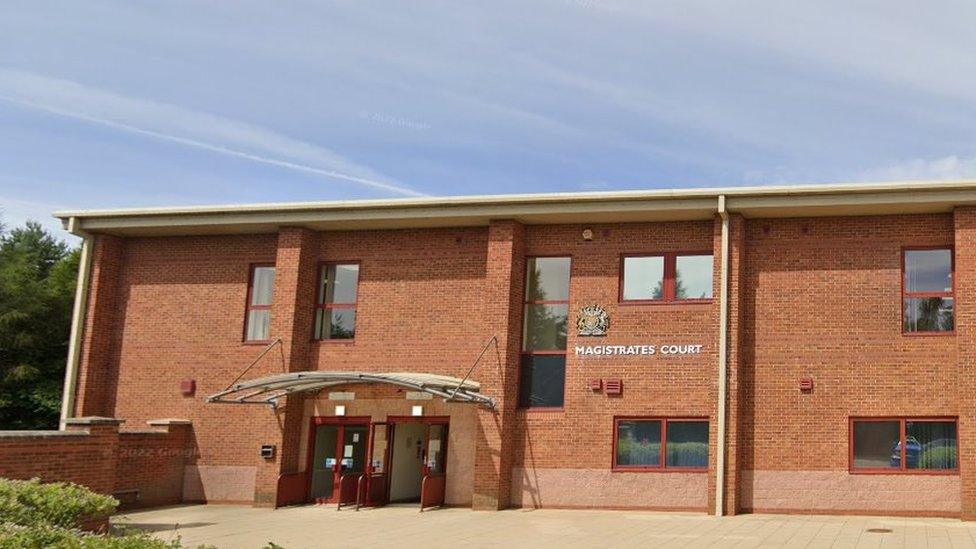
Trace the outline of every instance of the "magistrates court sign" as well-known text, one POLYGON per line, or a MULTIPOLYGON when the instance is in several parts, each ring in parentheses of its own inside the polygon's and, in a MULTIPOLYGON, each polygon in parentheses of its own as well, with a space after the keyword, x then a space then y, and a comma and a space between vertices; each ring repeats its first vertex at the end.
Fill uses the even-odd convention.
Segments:
POLYGON ((696 355, 701 353, 703 344, 680 344, 646 345, 578 345, 574 347, 576 356, 634 356, 667 355, 671 356, 680 355, 696 355))

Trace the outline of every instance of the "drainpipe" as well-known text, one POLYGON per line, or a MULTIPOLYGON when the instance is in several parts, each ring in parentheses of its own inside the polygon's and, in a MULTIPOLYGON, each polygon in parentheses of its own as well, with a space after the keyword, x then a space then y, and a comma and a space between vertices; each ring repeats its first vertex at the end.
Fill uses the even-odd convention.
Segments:
POLYGON ((82 238, 75 298, 72 316, 69 344, 63 392, 59 430, 65 430, 66 420, 75 415, 76 391, 84 325, 86 314, 90 280, 92 245, 92 236, 81 229, 79 220, 72 216, 64 226, 72 234, 82 238))
POLYGON ((726 208, 726 196, 721 194, 718 198, 718 213, 722 220, 721 235, 720 314, 719 334, 718 365, 717 440, 715 517, 723 517, 724 509, 724 495, 726 432, 727 367, 728 327, 729 267, 729 217, 726 208))

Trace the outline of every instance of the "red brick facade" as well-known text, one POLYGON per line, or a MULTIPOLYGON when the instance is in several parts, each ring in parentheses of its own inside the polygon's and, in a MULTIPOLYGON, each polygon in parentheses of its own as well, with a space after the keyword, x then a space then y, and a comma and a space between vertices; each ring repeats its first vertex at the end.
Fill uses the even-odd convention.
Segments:
MULTIPOLYGON (((241 343, 250 265, 276 264, 271 336, 283 341, 244 377, 310 370, 432 373, 462 377, 492 335, 498 343, 471 375, 498 404, 493 411, 466 404, 428 404, 427 413, 452 417, 447 502, 487 510, 515 506, 638 508, 713 510, 715 503, 721 219, 650 223, 527 225, 508 220, 493 221, 486 227, 318 232, 284 227, 276 234, 180 237, 95 237, 92 281, 78 389, 78 414, 118 417, 135 424, 163 416, 192 420, 191 456, 184 465, 183 499, 280 504, 282 486, 301 489, 310 416, 334 413, 327 393, 290 397, 276 408, 206 404, 203 398, 228 386, 265 346, 241 343), (526 256, 567 256, 571 258, 570 313, 564 407, 538 412, 517 407, 526 256), (614 416, 702 418, 710 423, 708 472, 611 472, 614 416), (625 304, 618 301, 622 254, 700 251, 714 253, 713 301, 679 304, 625 304), (312 324, 319 265, 328 261, 356 261, 360 266, 355 340, 314 341, 312 324), (574 346, 593 344, 701 344, 701 354, 682 356, 576 356, 574 346), (611 320, 608 336, 596 341, 575 335, 575 311, 588 303, 603 305, 611 320), (621 379, 623 395, 614 396, 586 387, 591 379, 621 379), (181 395, 180 381, 196 380, 196 395, 181 395), (258 455, 263 443, 277 446, 273 460, 258 455)), ((926 514, 976 517, 976 373, 976 312, 976 209, 957 209, 955 213, 829 218, 749 219, 733 214, 730 220, 728 390, 724 510, 729 513, 748 511, 926 514), (870 475, 849 473, 849 418, 856 416, 946 416, 959 418, 960 475, 870 475), (905 246, 955 246, 956 333, 916 337, 902 333, 901 262, 905 246), (801 376, 814 380, 812 392, 798 390, 801 376)), ((359 416, 410 415, 411 403, 401 393, 356 386, 337 390, 355 392, 346 414, 359 416)))

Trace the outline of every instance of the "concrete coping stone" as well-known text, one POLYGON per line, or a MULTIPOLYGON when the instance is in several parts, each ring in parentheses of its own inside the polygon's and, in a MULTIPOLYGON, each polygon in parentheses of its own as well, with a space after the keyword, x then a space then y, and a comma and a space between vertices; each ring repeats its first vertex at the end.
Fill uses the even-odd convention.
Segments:
POLYGON ((89 417, 70 418, 65 420, 65 423, 69 425, 120 425, 126 421, 121 419, 97 416, 87 416, 89 417))
POLYGON ((154 429, 132 429, 128 430, 123 430, 119 432, 119 436, 132 435, 150 435, 165 436, 169 434, 166 431, 154 429))
POLYGON ((192 421, 187 419, 167 418, 162 419, 150 420, 145 423, 151 426, 183 425, 192 425, 192 421))
POLYGON ((89 435, 85 432, 77 431, 38 430, 5 430, 0 432, 0 438, 21 438, 42 437, 46 438, 61 437, 84 437, 89 435))

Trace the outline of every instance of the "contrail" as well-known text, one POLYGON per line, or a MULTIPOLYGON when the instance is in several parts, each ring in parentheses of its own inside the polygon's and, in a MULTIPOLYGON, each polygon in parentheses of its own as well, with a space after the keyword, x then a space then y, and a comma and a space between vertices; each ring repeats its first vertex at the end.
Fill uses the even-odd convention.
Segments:
POLYGON ((428 196, 405 186, 373 178, 353 175, 332 169, 320 168, 307 164, 250 152, 210 142, 151 129, 90 114, 81 111, 23 97, 23 84, 26 80, 28 89, 39 89, 34 84, 41 83, 41 96, 52 96, 47 90, 57 90, 53 97, 68 100, 72 97, 62 97, 65 92, 73 92, 82 105, 91 100, 104 107, 106 101, 119 107, 115 112, 123 112, 136 106, 158 118, 176 114, 179 122, 190 121, 190 127, 201 126, 204 132, 212 132, 213 122, 217 122, 218 137, 232 131, 241 140, 257 145, 267 141, 271 148, 293 147, 299 155, 310 153, 321 155, 333 162, 347 163, 344 159, 325 149, 288 138, 260 128, 245 126, 231 120, 216 118, 211 115, 199 114, 174 107, 109 94, 74 83, 16 71, 6 71, 0 68, 0 77, 5 73, 13 76, 15 95, 0 93, 0 101, 121 131, 152 138, 277 167, 347 181, 375 189, 407 196, 428 196))

